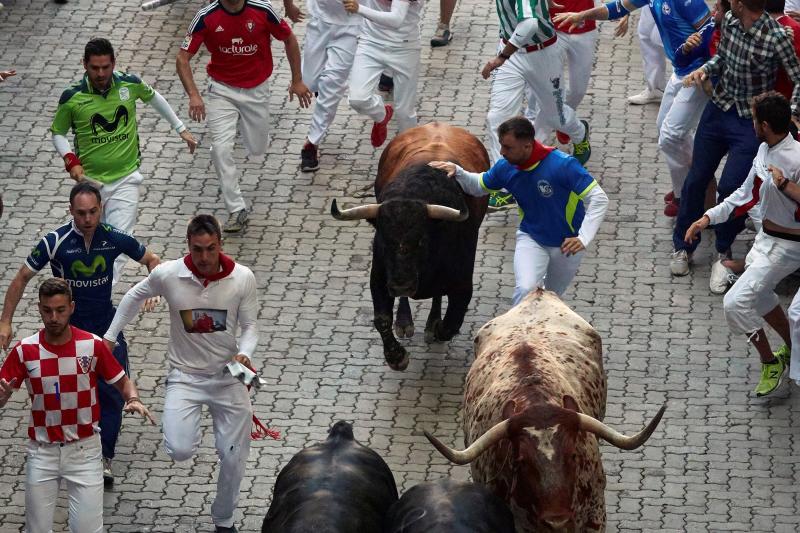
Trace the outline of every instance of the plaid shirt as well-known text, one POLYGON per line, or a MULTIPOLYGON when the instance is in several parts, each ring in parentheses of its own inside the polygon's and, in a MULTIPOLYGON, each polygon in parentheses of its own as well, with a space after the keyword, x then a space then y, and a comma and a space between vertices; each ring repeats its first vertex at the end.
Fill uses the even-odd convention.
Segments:
POLYGON ((792 40, 779 23, 772 19, 765 11, 747 32, 739 21, 729 11, 725 16, 721 31, 721 39, 716 55, 702 67, 709 76, 719 78, 712 95, 712 101, 726 112, 735 104, 738 114, 743 118, 752 118, 750 106, 752 97, 774 89, 777 69, 782 65, 794 84, 791 102, 793 116, 800 114, 800 61, 795 53, 792 40))

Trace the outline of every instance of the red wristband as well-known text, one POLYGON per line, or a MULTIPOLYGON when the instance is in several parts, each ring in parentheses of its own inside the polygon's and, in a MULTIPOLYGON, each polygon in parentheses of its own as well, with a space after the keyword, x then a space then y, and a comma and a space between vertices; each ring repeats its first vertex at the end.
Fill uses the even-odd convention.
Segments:
POLYGON ((70 172, 73 167, 77 166, 82 165, 81 161, 75 153, 69 152, 64 156, 65 162, 65 167, 67 172, 70 172))

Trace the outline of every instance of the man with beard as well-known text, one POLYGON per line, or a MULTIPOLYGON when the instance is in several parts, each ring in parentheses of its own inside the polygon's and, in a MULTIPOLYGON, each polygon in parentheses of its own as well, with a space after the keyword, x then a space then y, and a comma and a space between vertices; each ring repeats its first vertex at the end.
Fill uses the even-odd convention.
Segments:
POLYGON ((103 531, 103 480, 99 431, 98 378, 115 387, 125 400, 125 411, 138 413, 155 423, 147 408, 140 401, 136 387, 99 337, 70 325, 70 320, 75 308, 69 284, 64 279, 50 278, 40 286, 38 309, 45 328, 16 344, 0 368, 0 408, 5 406, 15 389, 25 382, 31 405, 25 487, 26 531, 30 533, 46 533, 51 531, 60 481, 65 479, 69 497, 69 526, 71 531, 98 533, 103 531))
POLYGON ((527 293, 538 288, 545 288, 561 296, 575 276, 585 249, 597 233, 608 205, 608 198, 595 180, 575 158, 536 141, 534 128, 526 117, 514 117, 501 124, 497 131, 502 158, 485 173, 472 173, 451 162, 433 161, 430 166, 444 171, 457 180, 467 194, 481 196, 502 189, 509 191, 514 197, 521 211, 521 220, 515 249, 514 264, 516 284, 512 305, 518 304, 527 293))
POLYGON ((748 176, 743 185, 721 203, 709 210, 689 227, 685 235, 686 243, 692 243, 700 232, 711 224, 720 224, 737 217, 743 217, 754 207, 758 207, 761 228, 746 258, 746 269, 723 298, 725 317, 733 333, 744 334, 759 352, 762 368, 760 380, 754 392, 759 397, 770 394, 780 386, 790 361, 791 340, 789 323, 774 291, 780 281, 800 267, 800 222, 798 218, 798 205, 791 195, 796 192, 800 178, 800 144, 789 134, 791 111, 789 103, 783 95, 773 91, 754 98, 752 109, 754 131, 761 143, 748 176), (776 352, 772 352, 764 327, 765 322, 780 335, 785 344, 776 352))
MULTIPOLYGON (((141 100, 155 108, 188 145, 190 153, 194 153, 197 143, 166 101, 159 93, 136 76, 115 71, 115 50, 106 38, 94 38, 85 45, 83 63, 86 73, 81 80, 62 93, 51 128, 53 144, 64 161, 66 170, 74 181, 81 181, 87 178, 99 182, 104 214, 102 221, 125 233, 132 234, 136 222, 140 185, 144 179, 139 170, 141 160, 135 101, 141 100), (75 133, 74 154, 66 136, 71 129, 75 133)), ((122 257, 114 264, 114 280, 118 281, 127 258, 122 257)))
POLYGON ((257 322, 258 307, 255 278, 252 271, 222 253, 221 229, 216 219, 209 215, 198 215, 192 219, 187 229, 188 254, 181 259, 165 262, 151 272, 149 276, 126 293, 112 323, 104 337, 109 346, 113 346, 115 340, 124 327, 134 318, 139 308, 146 299, 160 295, 165 297, 170 310, 170 333, 167 356, 170 368, 167 378, 163 417, 164 446, 168 455, 175 461, 187 460, 193 456, 200 444, 200 418, 203 405, 207 406, 212 417, 216 448, 221 463, 215 500, 210 508, 217 533, 235 533, 234 516, 250 445, 252 410, 246 386, 225 369, 233 360, 249 368, 258 341, 257 322), (185 328, 183 316, 195 316, 198 310, 213 311, 214 321, 221 323, 211 331, 199 331, 194 328, 185 328))
MULTIPOLYGON (((132 237, 110 225, 100 223, 103 214, 100 191, 87 181, 83 181, 73 186, 70 196, 70 212, 73 218, 70 222, 46 234, 35 246, 9 286, 6 294, 0 319, 0 347, 7 348, 11 339, 14 314, 29 281, 49 263, 54 276, 66 279, 72 288, 75 298, 75 313, 71 315, 71 322, 74 326, 98 335, 104 334, 114 315, 115 310, 112 301, 112 266, 121 254, 144 265, 151 271, 159 262, 159 258, 132 237)), ((103 451, 103 475, 106 485, 113 485, 112 461, 122 421, 123 399, 114 387, 100 381, 98 385, 98 397, 100 408, 99 424, 103 451)), ((128 372, 127 344, 121 335, 113 354, 119 364, 128 372)))

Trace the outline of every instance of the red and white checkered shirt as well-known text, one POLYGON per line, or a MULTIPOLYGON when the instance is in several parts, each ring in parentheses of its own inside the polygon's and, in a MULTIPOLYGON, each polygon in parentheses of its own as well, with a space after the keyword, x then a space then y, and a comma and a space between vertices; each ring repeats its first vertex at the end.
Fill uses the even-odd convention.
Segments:
POLYGON ((97 398, 97 375, 112 385, 124 376, 124 370, 98 336, 71 326, 72 340, 62 345, 50 345, 44 339, 44 330, 21 341, 13 348, 0 369, 0 377, 6 380, 17 379, 18 388, 24 379, 31 400, 31 415, 28 434, 31 439, 41 443, 70 442, 89 437, 99 432, 99 404, 97 398))

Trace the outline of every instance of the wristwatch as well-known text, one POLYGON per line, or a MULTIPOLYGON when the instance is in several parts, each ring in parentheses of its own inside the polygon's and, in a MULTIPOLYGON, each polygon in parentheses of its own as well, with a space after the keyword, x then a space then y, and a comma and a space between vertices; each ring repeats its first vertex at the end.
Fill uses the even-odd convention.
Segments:
POLYGON ((510 59, 510 55, 505 54, 504 52, 500 52, 499 54, 498 52, 498 57, 502 58, 505 60, 506 60, 510 59))

